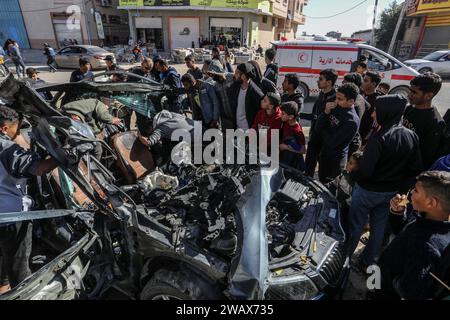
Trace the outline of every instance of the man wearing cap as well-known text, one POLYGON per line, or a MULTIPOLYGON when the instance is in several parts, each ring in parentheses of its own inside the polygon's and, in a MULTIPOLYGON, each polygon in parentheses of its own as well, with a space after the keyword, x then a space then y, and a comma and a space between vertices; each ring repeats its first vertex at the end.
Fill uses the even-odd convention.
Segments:
POLYGON ((55 62, 55 58, 56 54, 54 50, 48 43, 44 43, 44 55, 48 56, 47 57, 47 65, 49 66, 50 70, 50 72, 56 72, 57 70, 55 66, 54 67, 55 62))
POLYGON ((260 102, 264 95, 260 88, 252 81, 256 74, 253 66, 249 62, 238 65, 238 66, 234 74, 234 82, 232 86, 228 88, 227 93, 232 110, 234 110, 236 128, 246 130, 251 127, 259 110, 260 102))

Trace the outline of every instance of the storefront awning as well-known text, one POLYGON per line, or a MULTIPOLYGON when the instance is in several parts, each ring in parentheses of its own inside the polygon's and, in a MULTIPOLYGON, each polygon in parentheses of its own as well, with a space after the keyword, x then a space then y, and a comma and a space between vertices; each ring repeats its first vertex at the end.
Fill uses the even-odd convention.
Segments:
POLYGON ((415 12, 409 16, 419 15, 440 14, 450 13, 450 0, 441 0, 437 1, 429 0, 419 0, 419 3, 415 12))
POLYGON ((162 27, 162 18, 160 17, 137 17, 136 16, 135 21, 136 28, 158 29, 161 29, 162 27))

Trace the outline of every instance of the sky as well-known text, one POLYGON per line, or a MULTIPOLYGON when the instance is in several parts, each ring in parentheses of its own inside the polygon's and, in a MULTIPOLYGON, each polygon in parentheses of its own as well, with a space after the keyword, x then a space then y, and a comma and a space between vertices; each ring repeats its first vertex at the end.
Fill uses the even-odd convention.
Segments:
MULTIPOLYGON (((343 33, 343 36, 350 36, 353 32, 372 28, 373 12, 375 0, 368 0, 356 8, 346 13, 333 18, 321 19, 316 19, 312 17, 325 17, 339 13, 351 8, 365 0, 309 0, 308 5, 304 7, 304 13, 306 16, 306 25, 300 25, 297 35, 301 35, 305 31, 310 34, 324 35, 330 31, 338 31, 343 33)), ((380 13, 394 0, 379 0, 377 17, 379 17, 380 13)), ((396 0, 401 4, 402 0, 396 0)))

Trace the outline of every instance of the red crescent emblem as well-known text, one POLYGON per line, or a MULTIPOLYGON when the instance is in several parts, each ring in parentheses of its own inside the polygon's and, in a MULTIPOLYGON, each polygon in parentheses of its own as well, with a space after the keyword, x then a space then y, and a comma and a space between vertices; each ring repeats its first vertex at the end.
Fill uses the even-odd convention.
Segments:
POLYGON ((307 53, 303 52, 300 52, 302 53, 299 53, 298 57, 298 61, 301 63, 303 63, 307 62, 308 58, 309 58, 307 53))

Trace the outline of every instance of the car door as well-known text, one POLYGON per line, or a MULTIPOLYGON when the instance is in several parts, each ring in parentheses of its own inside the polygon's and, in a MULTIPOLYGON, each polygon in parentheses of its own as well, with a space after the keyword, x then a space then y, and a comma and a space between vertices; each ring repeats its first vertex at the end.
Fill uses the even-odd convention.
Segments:
POLYGON ((70 48, 72 49, 71 50, 68 56, 70 63, 70 67, 73 68, 78 68, 79 66, 79 59, 81 58, 82 54, 82 48, 74 46, 70 48))
POLYGON ((435 62, 434 63, 434 71, 438 74, 442 76, 445 75, 450 75, 450 52, 448 52, 445 54, 435 62))
MULTIPOLYGON (((81 256, 98 241, 98 234, 92 229, 86 226, 86 233, 77 241, 61 253, 38 270, 25 279, 14 288, 0 296, 0 300, 64 300, 75 299, 79 297, 79 293, 83 286, 83 279, 86 274, 90 264, 89 260, 81 259, 81 256)), ((62 217, 71 216, 75 219, 79 219, 81 224, 82 219, 77 218, 85 214, 93 214, 89 212, 77 212, 73 210, 62 210, 56 209, 50 210, 3 213, 0 216, 0 224, 16 223, 31 220, 42 220, 61 219, 62 217)))
POLYGON ((70 67, 69 56, 69 55, 71 52, 72 48, 71 47, 68 47, 61 49, 57 54, 55 58, 56 60, 57 65, 62 68, 66 68, 70 67))

